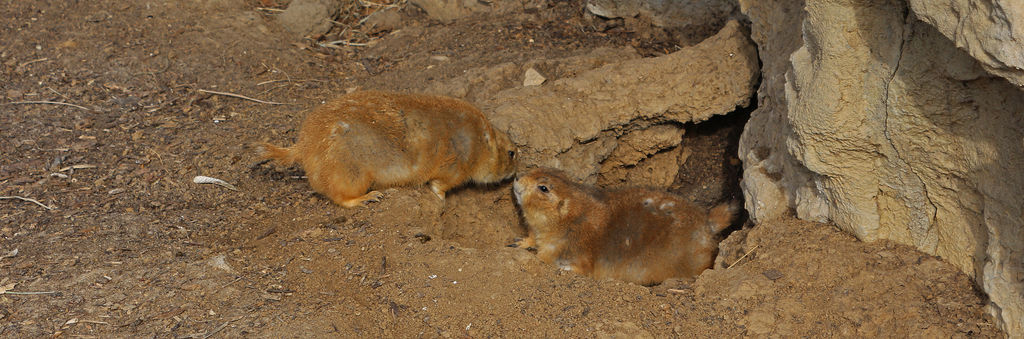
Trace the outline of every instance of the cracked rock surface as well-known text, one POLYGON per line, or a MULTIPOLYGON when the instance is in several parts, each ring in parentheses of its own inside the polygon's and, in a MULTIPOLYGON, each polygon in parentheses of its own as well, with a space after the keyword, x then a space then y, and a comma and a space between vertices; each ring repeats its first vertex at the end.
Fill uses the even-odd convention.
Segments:
MULTIPOLYGON (((855 1, 794 3, 778 1, 741 1, 742 10, 751 18, 753 39, 759 44, 765 80, 759 90, 759 108, 752 115, 740 144, 740 157, 744 162, 743 186, 751 216, 760 222, 777 218, 792 210, 802 219, 830 222, 866 241, 887 239, 913 246, 947 260, 971 276, 991 298, 990 310, 1011 336, 1024 334, 1024 202, 1019 192, 1024 188, 1024 142, 1024 128, 1020 108, 1024 106, 1024 94, 1011 77, 992 76, 988 61, 958 48, 963 40, 951 41, 935 17, 923 21, 914 13, 922 8, 899 1, 855 1)), ((926 7, 929 13, 941 12, 934 7, 926 7)), ((968 25, 964 31, 983 29, 968 25)))
MULTIPOLYGON (((758 76, 756 51, 738 23, 734 21, 729 23, 716 35, 699 44, 662 57, 626 60, 583 72, 574 77, 559 79, 543 86, 515 88, 500 92, 482 104, 497 127, 509 131, 511 137, 517 144, 529 146, 522 153, 524 163, 561 168, 576 177, 591 182, 595 181, 603 163, 616 163, 619 167, 636 165, 655 152, 678 146, 682 132, 676 124, 704 121, 714 115, 728 113, 748 103, 758 76), (628 138, 631 133, 653 133, 661 136, 652 138, 628 138), (644 140, 647 144, 640 144, 628 140, 644 140), (586 98, 579 100, 570 100, 566 98, 586 98)), ((662 171, 667 178, 655 180, 666 185, 679 167, 662 171)))
POLYGON ((959 48, 969 53, 989 73, 1000 76, 1019 86, 1024 86, 1024 2, 1017 0, 909 0, 910 8, 917 18, 933 26, 959 48))
POLYGON ((684 132, 681 124, 704 121, 715 115, 723 115, 748 105, 758 79, 756 49, 739 22, 731 21, 715 35, 698 44, 661 57, 641 58, 629 49, 598 49, 589 54, 557 60, 539 60, 524 65, 504 64, 483 70, 475 70, 452 81, 436 84, 426 92, 465 98, 479 104, 497 128, 508 131, 512 140, 521 147, 518 155, 523 166, 537 165, 560 168, 576 178, 590 183, 613 184, 637 184, 666 187, 672 183, 680 167, 678 147, 684 132), (549 74, 568 76, 547 80, 542 86, 516 86, 525 70, 535 66, 549 74))

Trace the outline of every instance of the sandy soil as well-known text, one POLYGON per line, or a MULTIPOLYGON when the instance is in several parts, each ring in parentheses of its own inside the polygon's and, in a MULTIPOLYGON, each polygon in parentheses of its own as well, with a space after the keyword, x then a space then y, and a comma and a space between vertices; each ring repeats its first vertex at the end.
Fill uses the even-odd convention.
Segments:
MULTIPOLYGON (((695 280, 674 280, 652 287, 589 279, 541 263, 527 250, 505 247, 524 232, 507 185, 457 190, 442 204, 424 187, 389 189, 383 202, 345 211, 310 190, 299 169, 259 164, 250 145, 258 141, 291 143, 306 109, 351 87, 415 91, 478 67, 582 54, 596 47, 634 46, 646 57, 671 51, 673 36, 648 27, 599 25, 580 10, 581 1, 553 2, 546 9, 493 17, 482 15, 442 25, 410 5, 403 9, 402 31, 363 35, 377 45, 327 48, 289 34, 274 20, 273 1, 211 0, 187 1, 5 1, 0 8, 0 195, 34 198, 46 207, 16 199, 0 199, 0 337, 308 337, 312 336, 365 337, 636 337, 837 336, 1002 337, 984 311, 984 298, 967 278, 937 258, 892 243, 861 243, 829 226, 790 219, 753 227, 740 225, 724 243, 718 266, 695 280), (196 174, 216 177, 234 184, 239 190, 191 183, 196 174), (255 102, 212 92, 235 93, 279 104, 255 102)), ((704 203, 736 195, 739 163, 734 158, 736 139, 746 118, 741 112, 687 128, 684 144, 693 150, 671 189, 704 203)), ((346 16, 354 21, 371 9, 363 8, 346 16)), ((685 36, 706 36, 715 32, 709 27, 685 36)))

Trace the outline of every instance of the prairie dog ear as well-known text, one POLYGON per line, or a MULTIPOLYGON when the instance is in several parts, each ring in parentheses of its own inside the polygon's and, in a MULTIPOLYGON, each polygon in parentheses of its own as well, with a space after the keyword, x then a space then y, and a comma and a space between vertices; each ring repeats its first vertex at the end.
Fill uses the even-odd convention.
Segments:
POLYGON ((491 128, 484 128, 483 133, 483 138, 486 149, 496 153, 499 147, 498 143, 494 137, 491 128))
POLYGON ((565 216, 569 214, 570 210, 569 209, 569 203, 568 199, 560 199, 558 203, 558 210, 561 216, 565 216))

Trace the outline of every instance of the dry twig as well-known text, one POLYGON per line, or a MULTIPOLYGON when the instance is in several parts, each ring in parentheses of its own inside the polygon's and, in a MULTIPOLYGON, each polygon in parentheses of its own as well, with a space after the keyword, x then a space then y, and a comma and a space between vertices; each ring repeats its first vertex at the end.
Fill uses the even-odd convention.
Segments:
POLYGON ((84 110, 91 111, 92 109, 82 106, 68 103, 52 101, 18 101, 14 102, 5 103, 5 105, 20 104, 47 104, 62 105, 69 106, 77 108, 84 110))
POLYGON ((49 291, 27 292, 23 292, 7 291, 2 294, 19 295, 62 295, 62 292, 56 291, 49 291))
POLYGON ((318 79, 307 79, 293 80, 289 78, 287 79, 281 79, 269 80, 261 82, 256 84, 256 86, 260 86, 273 83, 282 82, 321 82, 325 83, 330 81, 318 79))
POLYGON ((71 170, 84 169, 88 169, 97 168, 97 166, 96 165, 86 164, 77 164, 79 165, 74 165, 65 167, 58 170, 58 172, 63 172, 71 170))
POLYGON ((333 41, 325 43, 319 43, 320 47, 337 48, 337 45, 344 45, 348 46, 361 47, 369 46, 372 44, 368 42, 366 43, 362 43, 350 42, 342 40, 336 40, 338 41, 333 41))
POLYGON ((84 323, 95 324, 106 325, 110 325, 110 323, 102 321, 88 320, 81 320, 78 322, 84 323))
POLYGON ((67 96, 49 87, 46 87, 46 89, 62 97, 66 100, 71 100, 67 96))
POLYGON ((42 203, 37 200, 29 198, 18 196, 0 196, 0 200, 16 199, 20 200, 34 203, 48 210, 52 210, 56 208, 54 207, 48 206, 42 203))
POLYGON ((399 4, 382 4, 373 2, 366 0, 359 0, 360 4, 365 7, 369 7, 373 6, 387 8, 393 8, 398 7, 401 5, 399 4))
POLYGON ((193 182, 197 184, 214 184, 223 187, 227 188, 234 191, 238 191, 238 189, 229 183, 223 180, 215 178, 204 176, 197 176, 193 178, 193 182))
POLYGON ((220 325, 216 328, 202 337, 204 339, 210 338, 211 337, 215 334, 222 330, 226 327, 232 322, 236 321, 243 318, 245 316, 239 316, 232 319, 227 320, 227 321, 220 325))
POLYGON ((757 248, 758 248, 759 244, 757 245, 756 245, 747 252, 733 263, 727 267, 727 269, 731 268, 737 264, 739 262, 746 257, 751 253, 757 248))
POLYGON ((256 86, 261 86, 267 84, 278 82, 287 82, 291 80, 285 79, 280 79, 278 80, 270 80, 261 82, 256 84, 256 86))
POLYGON ((287 105, 287 103, 283 103, 268 101, 261 100, 252 98, 234 93, 213 91, 202 89, 197 89, 198 91, 211 94, 226 96, 252 101, 265 104, 276 105, 287 105))
POLYGON ((28 65, 39 62, 41 62, 49 60, 48 56, 43 58, 41 58, 28 61, 21 64, 17 67, 23 68, 28 65))

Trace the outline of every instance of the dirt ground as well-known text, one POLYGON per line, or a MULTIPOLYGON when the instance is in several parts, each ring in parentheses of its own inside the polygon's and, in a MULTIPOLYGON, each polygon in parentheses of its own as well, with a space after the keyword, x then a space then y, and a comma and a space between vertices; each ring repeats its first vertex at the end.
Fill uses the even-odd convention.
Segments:
MULTIPOLYGON (((307 109, 351 88, 417 91, 471 69, 503 63, 577 55, 598 47, 631 45, 650 57, 714 32, 715 28, 669 33, 635 23, 607 23, 584 14, 581 1, 552 1, 545 8, 498 16, 481 15, 442 25, 412 6, 405 4, 401 30, 340 37, 374 45, 326 47, 287 33, 273 18, 285 2, 228 0, 164 1, 3 1, 0 15, 0 196, 34 198, 41 204, 15 199, 0 199, 0 337, 423 337, 652 337, 822 336, 1003 337, 984 310, 985 300, 968 278, 937 258, 888 242, 863 244, 829 226, 790 219, 736 230, 724 243, 718 267, 693 280, 672 280, 652 288, 579 276, 539 262, 530 251, 505 246, 524 233, 508 185, 456 190, 443 204, 424 187, 390 189, 381 203, 346 211, 311 191, 300 170, 259 164, 250 144, 261 141, 290 144, 307 109), (195 175, 215 176, 237 186, 237 190, 191 183, 195 175), (257 102, 212 92, 236 93, 272 103, 257 102)), ((693 150, 671 189, 702 203, 737 195, 738 164, 734 147, 746 113, 739 112, 688 128, 683 144, 693 150)), ((357 6, 345 25, 374 10, 357 6)))

